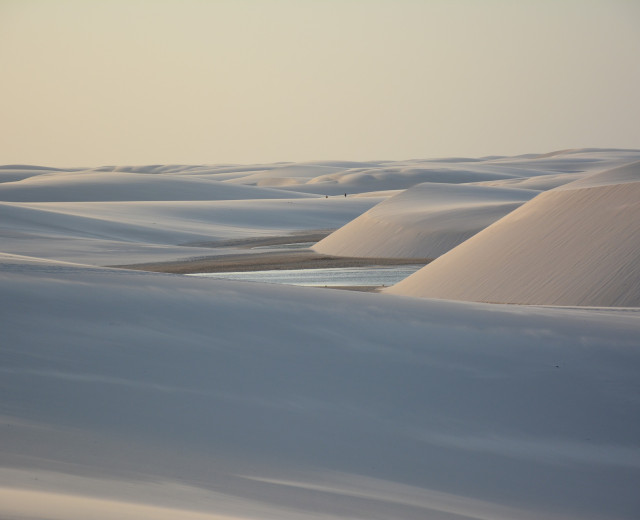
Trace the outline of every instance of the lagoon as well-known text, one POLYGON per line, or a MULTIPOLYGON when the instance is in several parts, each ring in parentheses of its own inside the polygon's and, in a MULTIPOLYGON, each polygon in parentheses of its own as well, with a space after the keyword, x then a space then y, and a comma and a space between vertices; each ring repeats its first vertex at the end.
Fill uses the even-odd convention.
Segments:
POLYGON ((236 272, 208 273, 196 273, 189 276, 194 276, 223 279, 305 286, 328 287, 377 287, 393 285, 420 269, 424 265, 401 265, 399 266, 381 266, 338 268, 299 269, 291 270, 275 270, 236 272))

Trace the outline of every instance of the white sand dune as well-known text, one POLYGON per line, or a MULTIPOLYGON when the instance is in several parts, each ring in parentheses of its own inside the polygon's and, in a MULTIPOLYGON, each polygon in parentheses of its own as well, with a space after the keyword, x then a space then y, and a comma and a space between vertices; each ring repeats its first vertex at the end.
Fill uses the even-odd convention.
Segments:
POLYGON ((306 198, 218 201, 74 202, 60 203, 0 203, 0 238, 5 252, 99 265, 127 264, 152 261, 155 254, 159 260, 210 255, 214 252, 202 247, 192 247, 196 244, 212 246, 231 240, 287 235, 310 230, 328 230, 340 227, 378 203, 382 198, 327 198, 306 198))
POLYGON ((570 190, 606 186, 617 184, 635 183, 640 181, 640 160, 635 162, 620 166, 616 168, 605 170, 591 175, 585 176, 569 184, 563 185, 558 188, 560 190, 570 190))
POLYGON ((16 202, 69 202, 92 201, 142 201, 181 200, 215 200, 302 197, 307 195, 301 194, 290 194, 264 188, 230 185, 222 182, 168 174, 160 175, 152 175, 124 172, 100 172, 85 171, 81 172, 58 172, 30 177, 16 182, 0 183, 0 200, 16 202))
POLYGON ((262 168, 255 171, 245 170, 244 175, 232 172, 224 177, 227 182, 254 185, 271 183, 281 189, 325 195, 353 194, 398 189, 406 189, 424 182, 449 183, 516 183, 531 178, 530 185, 514 186, 529 189, 549 189, 572 179, 568 176, 562 178, 559 174, 582 174, 614 167, 640 159, 640 153, 636 150, 620 150, 576 149, 555 152, 548 154, 534 154, 516 157, 490 157, 478 159, 463 158, 398 161, 380 161, 376 163, 360 164, 334 162, 293 164, 286 164, 278 168, 262 168), (534 182, 532 178, 554 176, 556 178, 551 179, 534 182), (334 170, 324 174, 322 168, 334 170))
POLYGON ((60 169, 40 166, 22 165, 2 165, 0 168, 0 183, 20 181, 31 177, 57 172, 63 173, 70 171, 60 169))
MULTIPOLYGON (((210 247, 227 240, 280 236, 311 230, 329 230, 338 228, 381 201, 385 195, 359 199, 329 198, 250 186, 228 184, 215 180, 217 166, 152 165, 148 166, 102 167, 90 170, 70 171, 38 167, 14 166, 1 170, 12 176, 23 174, 22 181, 0 183, 0 236, 4 252, 99 265, 127 264, 211 255, 210 247)), ((221 254, 233 251, 216 251, 221 254)))
POLYGON ((422 183, 384 201, 336 231, 315 245, 313 249, 321 253, 340 256, 401 258, 435 258, 443 254, 535 196, 538 191, 504 188, 497 188, 459 184, 422 183))
POLYGON ((448 299, 525 304, 600 306, 640 306, 640 161, 629 165, 598 173, 542 194, 390 289, 390 293, 448 299))
POLYGON ((638 386, 640 320, 635 312, 527 309, 211 280, 81 266, 0 254, 0 286, 2 418, 0 432, 0 517, 8 518, 83 519, 324 519, 365 518, 373 520, 528 519, 635 519, 637 514, 637 485, 640 480, 638 386))
POLYGON ((52 233, 58 230, 65 234, 137 241, 180 244, 193 240, 215 240, 266 235, 280 235, 299 230, 331 228, 351 219, 377 203, 381 198, 346 199, 271 199, 240 201, 189 201, 72 203, 0 203, 0 215, 5 224, 15 230, 39 233, 52 233))
POLYGON ((8 166, 0 190, 0 518, 11 520, 345 520, 576 520, 637 520, 640 479, 640 373, 638 280, 639 164, 614 168, 640 159, 640 151, 569 150, 541 156, 365 163, 331 162, 261 165, 177 165, 109 166, 74 172, 34 166, 8 166), (540 294, 636 308, 568 308, 489 304, 294 287, 132 271, 95 266, 182 259, 209 254, 233 254, 234 247, 214 247, 218 242, 337 228, 352 220, 368 242, 409 253, 396 234, 415 245, 421 222, 440 223, 448 231, 471 228, 471 216, 479 222, 536 194, 519 188, 558 186, 571 176, 579 180, 541 194, 434 261, 456 290, 479 272, 506 291, 523 284, 537 290, 528 275, 545 270, 540 294), (338 178, 359 171, 348 197, 298 196, 320 184, 329 167, 338 178), (455 170, 478 172, 468 177, 515 184, 506 188, 447 182, 455 170), (361 215, 369 210, 398 225, 395 235, 372 230, 361 215), (421 179, 411 169, 446 170, 437 181, 397 193, 421 179), (288 177, 294 180, 286 191, 241 185, 288 177))
POLYGON ((527 155, 516 157, 502 157, 490 162, 497 164, 502 164, 526 169, 535 168, 548 172, 563 172, 570 173, 574 172, 593 171, 608 169, 638 160, 640 151, 635 149, 619 149, 581 148, 579 149, 569 149, 540 154, 527 155))
POLYGON ((382 166, 378 169, 355 169, 314 179, 310 182, 324 185, 329 176, 341 186, 356 178, 360 190, 373 183, 394 183, 412 187, 375 207, 318 243, 314 249, 320 253, 345 256, 409 258, 437 258, 512 211, 541 191, 552 189, 583 178, 608 166, 622 164, 626 161, 640 159, 640 152, 633 150, 599 150, 585 149, 560 151, 542 155, 534 154, 513 158, 468 159, 464 158, 409 162, 405 164, 393 166, 382 166), (415 179, 427 176, 436 182, 412 185, 415 179), (493 180, 477 181, 485 177, 493 180), (419 165, 430 167, 420 169, 419 165))
POLYGON ((308 181, 304 188, 320 193, 336 194, 345 193, 361 193, 367 191, 378 191, 394 189, 406 189, 424 182, 455 183, 463 183, 510 178, 514 176, 500 168, 483 168, 474 163, 473 167, 464 167, 464 165, 447 166, 417 163, 417 164, 396 166, 392 165, 374 168, 357 168, 320 176, 308 181))
POLYGON ((272 186, 295 185, 306 184, 309 179, 335 172, 344 170, 344 166, 312 165, 298 165, 294 164, 258 172, 248 172, 249 174, 245 176, 235 178, 229 182, 240 184, 244 184, 260 186, 272 186))
POLYGON ((586 174, 583 172, 566 173, 552 174, 542 176, 526 177, 493 181, 487 181, 475 183, 475 185, 510 188, 530 189, 531 190, 546 191, 574 181, 581 178, 586 174))
POLYGON ((476 160, 461 160, 460 162, 446 163, 439 161, 417 161, 389 162, 377 164, 311 164, 291 165, 254 172, 246 171, 246 175, 226 174, 225 181, 232 183, 265 186, 271 185, 289 190, 319 194, 336 195, 347 193, 350 195, 378 191, 406 189, 424 182, 461 183, 508 179, 524 175, 539 175, 545 173, 535 169, 527 172, 520 166, 513 168, 506 164, 495 165, 476 160))

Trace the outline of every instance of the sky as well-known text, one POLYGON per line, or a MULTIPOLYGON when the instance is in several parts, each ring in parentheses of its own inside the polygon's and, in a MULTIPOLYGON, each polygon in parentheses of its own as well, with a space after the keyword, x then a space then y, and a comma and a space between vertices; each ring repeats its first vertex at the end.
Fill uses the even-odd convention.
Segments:
POLYGON ((331 160, 395 160, 458 156, 512 155, 581 147, 640 148, 640 2, 631 0, 193 0, 0 0, 0 164, 35 164, 60 167, 138 164, 204 164, 331 160))

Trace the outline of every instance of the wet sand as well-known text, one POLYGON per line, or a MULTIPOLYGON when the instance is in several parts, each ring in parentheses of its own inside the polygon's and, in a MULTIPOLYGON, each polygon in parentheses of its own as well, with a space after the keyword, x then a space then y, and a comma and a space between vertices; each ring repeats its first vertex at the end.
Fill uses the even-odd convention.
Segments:
POLYGON ((362 292, 379 292, 385 286, 325 286, 319 288, 328 289, 333 289, 353 291, 362 292))
MULTIPOLYGON (((225 247, 245 248, 251 252, 236 254, 222 254, 171 261, 111 266, 136 270, 181 274, 232 272, 242 272, 274 270, 363 267, 405 265, 427 265, 432 259, 417 258, 411 259, 386 258, 340 257, 320 254, 308 248, 263 252, 255 252, 255 247, 263 247, 315 243, 329 234, 332 230, 316 230, 316 231, 286 236, 231 240, 213 243, 203 242, 187 244, 191 246, 218 248, 225 247)), ((369 292, 377 292, 383 286, 329 286, 328 289, 334 289, 369 292)))
POLYGON ((245 248, 249 249, 257 247, 262 247, 297 244, 308 243, 315 243, 321 240, 336 230, 314 230, 312 231, 300 232, 289 235, 230 239, 215 242, 205 241, 192 242, 184 245, 195 247, 209 247, 213 248, 230 247, 245 248))
MULTIPOLYGON (((228 272, 239 272, 275 270, 360 267, 427 264, 433 259, 415 259, 340 257, 321 254, 307 248, 266 252, 251 252, 236 254, 204 256, 171 261, 110 266, 128 269, 181 274, 228 272)), ((255 247, 263 247, 315 243, 328 235, 333 230, 315 230, 284 236, 260 237, 245 239, 229 240, 222 242, 203 242, 184 244, 191 246, 218 248, 225 247, 245 248, 249 251, 255 251, 255 247)), ((365 290, 361 288, 343 287, 342 289, 365 290)))
POLYGON ((225 272, 238 272, 274 270, 357 267, 427 264, 431 259, 404 259, 339 257, 320 254, 308 249, 287 251, 210 256, 176 261, 112 266, 122 268, 158 272, 185 274, 225 272))

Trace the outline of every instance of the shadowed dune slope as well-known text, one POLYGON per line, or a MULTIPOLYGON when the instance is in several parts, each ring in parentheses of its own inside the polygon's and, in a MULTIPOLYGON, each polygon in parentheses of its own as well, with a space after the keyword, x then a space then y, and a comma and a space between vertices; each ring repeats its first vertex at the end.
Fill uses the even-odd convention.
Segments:
POLYGON ((638 383, 640 319, 639 312, 499 306, 207 279, 85 266, 0 253, 0 406, 0 519, 28 520, 570 520, 637 520, 640 473, 640 387, 638 383))
POLYGON ((640 306, 640 161, 625 166, 595 174, 550 191, 545 192, 390 289, 390 293, 433 298, 506 303, 581 306, 640 306))
POLYGON ((98 201, 155 201, 178 200, 227 200, 304 197, 309 195, 293 194, 272 189, 251 186, 233 185, 213 180, 194 178, 169 174, 155 175, 141 173, 84 171, 82 172, 57 172, 34 176, 13 182, 0 183, 0 200, 14 202, 75 202, 98 201))

